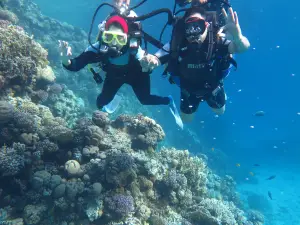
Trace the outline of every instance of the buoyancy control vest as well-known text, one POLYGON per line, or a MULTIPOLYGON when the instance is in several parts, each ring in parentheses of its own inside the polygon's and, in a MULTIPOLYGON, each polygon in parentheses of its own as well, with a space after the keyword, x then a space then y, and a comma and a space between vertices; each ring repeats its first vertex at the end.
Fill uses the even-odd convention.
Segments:
POLYGON ((231 65, 237 66, 237 64, 228 51, 228 46, 231 42, 225 39, 217 37, 217 30, 215 30, 213 24, 210 25, 210 29, 208 32, 208 36, 203 44, 189 44, 182 34, 184 31, 184 18, 180 18, 177 22, 173 29, 171 44, 169 65, 167 69, 171 75, 179 76, 181 78, 180 85, 185 88, 191 89, 191 91, 198 89, 203 89, 212 90, 222 83, 223 79, 228 75, 228 71, 231 65))
POLYGON ((189 89, 191 92, 200 90, 204 90, 211 91, 218 87, 222 82, 226 74, 223 73, 223 71, 228 69, 230 65, 230 56, 228 53, 228 45, 230 42, 223 43, 224 40, 220 40, 213 46, 211 58, 208 58, 209 53, 208 48, 209 43, 205 42, 201 46, 193 45, 187 45, 180 53, 181 60, 179 63, 179 71, 181 82, 181 86, 186 89, 189 89))

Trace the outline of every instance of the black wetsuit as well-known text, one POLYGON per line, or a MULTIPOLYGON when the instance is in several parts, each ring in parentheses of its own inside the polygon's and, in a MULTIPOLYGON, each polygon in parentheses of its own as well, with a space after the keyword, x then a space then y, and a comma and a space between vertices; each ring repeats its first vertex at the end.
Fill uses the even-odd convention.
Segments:
POLYGON ((127 65, 117 65, 113 64, 109 61, 105 55, 100 55, 91 50, 87 50, 77 57, 71 60, 71 64, 68 66, 63 66, 67 69, 71 71, 78 71, 85 67, 88 63, 102 63, 102 68, 106 73, 106 77, 104 81, 103 88, 97 99, 97 107, 100 109, 111 101, 112 101, 114 97, 120 88, 124 84, 128 84, 132 87, 135 94, 139 100, 141 104, 146 105, 167 105, 170 103, 170 99, 167 97, 162 97, 150 94, 150 72, 142 72, 142 68, 139 61, 134 57, 136 55, 128 54, 129 59, 127 65))
POLYGON ((168 71, 171 75, 171 79, 178 80, 179 77, 179 84, 181 91, 181 111, 186 114, 191 114, 196 111, 201 101, 206 101, 209 106, 213 108, 222 108, 226 102, 226 97, 223 85, 223 79, 228 75, 230 66, 228 46, 231 42, 223 38, 215 43, 211 60, 207 61, 208 47, 208 41, 206 40, 201 46, 195 45, 189 45, 187 41, 183 40, 178 50, 178 58, 174 58, 170 60, 170 55, 165 55, 160 58, 162 63, 169 62, 168 71))
POLYGON ((182 59, 179 64, 181 95, 181 110, 183 113, 190 114, 196 111, 201 101, 206 101, 209 106, 213 108, 222 108, 226 102, 226 97, 223 85, 223 78, 227 75, 223 73, 229 69, 230 62, 218 60, 222 58, 226 59, 229 55, 228 46, 230 42, 224 39, 220 39, 214 48, 212 59, 208 62, 206 58, 207 56, 208 43, 206 41, 198 50, 197 47, 191 46, 181 52, 182 59))

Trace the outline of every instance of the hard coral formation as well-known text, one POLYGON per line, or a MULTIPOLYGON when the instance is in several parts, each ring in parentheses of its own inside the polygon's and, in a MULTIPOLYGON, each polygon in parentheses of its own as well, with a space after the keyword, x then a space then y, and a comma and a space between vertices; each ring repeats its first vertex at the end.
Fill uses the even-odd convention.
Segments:
POLYGON ((215 199, 203 199, 199 204, 191 207, 185 216, 192 221, 192 223, 207 225, 217 225, 222 224, 227 225, 244 224, 247 222, 245 217, 243 216, 243 212, 239 210, 231 203, 227 202, 223 202, 219 200, 215 199))
POLYGON ((74 93, 66 87, 62 89, 62 86, 58 84, 54 84, 49 87, 49 95, 47 105, 51 108, 54 115, 60 117, 64 118, 68 125, 68 127, 73 127, 80 116, 82 116, 83 111, 85 106, 83 100, 80 98, 76 97, 74 93))
POLYGON ((6 123, 12 119, 13 118, 12 113, 13 115, 13 106, 9 103, 5 101, 0 101, 0 124, 2 124, 6 123))
POLYGON ((39 77, 39 73, 37 68, 48 68, 51 70, 47 65, 48 64, 47 55, 47 51, 43 49, 41 45, 36 42, 21 28, 17 26, 13 26, 8 23, 4 22, 0 22, 0 38, 1 42, 0 63, 0 75, 5 79, 3 89, 13 88, 14 93, 20 93, 24 92, 26 88, 30 88, 34 89, 36 82, 39 77))
POLYGON ((146 150, 150 148, 156 148, 157 144, 164 139, 165 135, 164 131, 163 130, 160 125, 156 123, 153 119, 139 115, 133 117, 126 115, 121 115, 114 121, 113 126, 119 129, 125 129, 131 136, 133 148, 146 150))
POLYGON ((118 218, 125 218, 130 213, 134 211, 134 201, 132 197, 133 196, 128 196, 120 194, 117 194, 110 197, 106 197, 105 200, 105 205, 106 207, 112 215, 118 218))
POLYGON ((25 149, 25 145, 21 145, 14 143, 12 148, 4 146, 0 149, 0 175, 5 176, 12 176, 16 175, 21 172, 25 165, 25 159, 24 155, 25 149))
POLYGON ((8 10, 2 9, 0 7, 0 20, 6 20, 14 24, 17 24, 18 22, 18 17, 12 12, 8 10))
MULTIPOLYGON (((20 104, 16 104, 19 113, 37 113, 40 121, 36 131, 39 138, 36 143, 31 143, 28 149, 18 143, 14 145, 14 160, 21 159, 20 163, 11 168, 5 163, 8 156, 0 157, 1 165, 0 170, 2 174, 13 176, 22 170, 25 164, 32 168, 32 172, 30 182, 32 189, 26 193, 28 203, 23 212, 24 221, 29 221, 28 210, 38 205, 43 205, 47 198, 48 203, 45 207, 54 207, 55 212, 59 215, 69 215, 62 218, 70 222, 80 219, 77 215, 86 215, 87 220, 107 224, 115 224, 120 219, 144 222, 149 221, 155 221, 153 216, 163 213, 165 224, 172 222, 186 224, 192 223, 215 224, 221 223, 230 225, 235 223, 246 224, 243 212, 239 210, 231 203, 223 202, 213 199, 208 199, 206 193, 206 187, 209 170, 202 159, 190 156, 187 150, 183 151, 163 148, 158 152, 150 152, 137 148, 132 150, 130 145, 121 146, 122 140, 116 140, 105 132, 117 132, 128 137, 131 143, 134 137, 132 128, 137 128, 138 121, 127 119, 125 126, 116 126, 120 121, 120 117, 113 121, 107 120, 105 127, 102 123, 93 126, 93 121, 86 119, 79 120, 73 129, 66 128, 62 119, 56 118, 44 107, 35 106, 21 108, 20 104), (64 132, 57 132, 61 128, 66 129, 72 133, 83 131, 83 134, 93 137, 95 131, 100 141, 89 139, 84 141, 81 147, 76 145, 72 142, 61 142, 52 135, 64 137, 64 132), (57 165, 44 162, 46 154, 60 157, 53 160, 57 165), (103 138, 112 145, 108 148, 101 148, 101 143, 103 138), (68 153, 64 148, 73 148, 73 154, 68 153), (79 162, 76 158, 79 153, 83 155, 79 162), (45 128, 52 132, 41 132, 45 128), (41 156, 36 160, 36 152, 41 156), (85 145, 85 141, 93 145, 85 145), (52 129, 60 126, 58 130, 52 129), (134 213, 136 217, 130 216, 134 213)), ((141 122, 143 129, 134 129, 135 134, 157 132, 157 125, 147 125, 141 122)), ((32 224, 44 222, 44 212, 40 212, 41 216, 34 214, 32 224)), ((18 99, 10 99, 11 102, 25 103, 26 101, 18 99)), ((148 120, 139 115, 139 121, 148 120)), ((121 117, 130 118, 126 114, 121 117)), ((8 155, 12 154, 9 148, 8 155)))
POLYGON ((92 119, 95 124, 96 125, 100 127, 104 127, 110 123, 110 121, 108 117, 108 114, 104 112, 100 111, 98 111, 98 110, 94 112, 92 116, 92 119))
POLYGON ((254 210, 249 210, 248 213, 248 218, 253 224, 254 225, 263 225, 265 220, 264 216, 261 212, 254 210))

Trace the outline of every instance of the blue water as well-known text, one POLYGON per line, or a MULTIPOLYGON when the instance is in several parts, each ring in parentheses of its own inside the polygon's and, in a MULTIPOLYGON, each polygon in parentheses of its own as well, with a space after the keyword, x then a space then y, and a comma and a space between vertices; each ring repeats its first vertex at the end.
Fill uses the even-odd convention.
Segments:
MULTIPOLYGON (((243 34, 249 38, 251 45, 249 51, 236 57, 239 65, 237 72, 232 72, 224 84, 229 98, 225 115, 216 117, 205 104, 201 105, 194 122, 186 127, 189 132, 178 130, 172 118, 166 117, 167 113, 160 112, 158 107, 151 108, 156 120, 164 126, 170 144, 180 149, 188 149, 196 154, 201 150, 208 152, 210 165, 217 173, 230 174, 236 179, 241 197, 249 207, 260 209, 266 216, 266 224, 277 225, 287 224, 292 225, 300 224, 300 181, 299 177, 300 147, 300 114, 299 88, 300 82, 299 55, 300 50, 298 25, 300 17, 298 10, 299 3, 294 0, 287 4, 285 2, 269 0, 262 1, 256 0, 246 1, 232 1, 233 7, 238 13, 243 34), (265 116, 261 117, 252 116, 255 112, 260 110, 266 111, 265 116), (255 195, 258 196, 255 204, 248 199, 255 195), (265 179, 272 175, 276 175, 275 180, 267 181, 265 179), (267 195, 268 191, 272 192, 273 200, 269 199, 267 195), (249 172, 253 172, 254 176, 250 176, 249 172), (187 133, 194 133, 192 137, 187 133), (255 168, 253 164, 260 164, 255 168), (235 166, 238 162, 240 167, 235 166)), ((36 0, 44 14, 82 28, 88 31, 93 13, 100 1, 91 0, 87 2, 78 0, 69 1, 51 0, 53 1, 36 0)), ((152 74, 153 82, 153 91, 165 95, 172 94, 178 102, 178 89, 174 86, 169 85, 167 81, 161 78, 162 67, 152 74)), ((173 0, 160 1, 152 0, 136 10, 139 15, 161 7, 173 7, 173 0)), ((160 30, 156 27, 162 27, 166 16, 160 16, 144 22, 144 29, 158 38, 160 30)), ((102 10, 98 19, 99 21, 105 17, 110 10, 102 10)), ((164 41, 168 41, 170 34, 169 28, 164 35, 164 41)), ((152 48, 149 52, 153 52, 157 49, 152 48)))

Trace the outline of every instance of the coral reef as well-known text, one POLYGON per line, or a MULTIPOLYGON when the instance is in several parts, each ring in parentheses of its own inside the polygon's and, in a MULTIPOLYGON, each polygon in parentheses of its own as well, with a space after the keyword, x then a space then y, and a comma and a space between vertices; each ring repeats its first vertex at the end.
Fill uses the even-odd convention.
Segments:
MULTIPOLYGON (((122 220, 134 221, 138 224, 153 221, 157 224, 162 220, 164 224, 197 223, 218 224, 217 222, 224 224, 246 224, 246 219, 243 212, 236 208, 233 203, 208 198, 207 191, 210 171, 202 159, 190 156, 188 151, 163 148, 159 151, 154 151, 164 136, 162 128, 152 120, 141 115, 135 116, 122 115, 111 122, 104 113, 94 112, 93 120, 84 118, 78 120, 75 127, 71 129, 66 127, 66 123, 62 118, 54 117, 47 107, 35 104, 25 99, 11 97, 9 101, 16 113, 13 119, 7 122, 7 128, 14 136, 8 146, 2 147, 0 155, 0 172, 2 177, 11 177, 21 173, 24 168, 30 169, 28 175, 22 176, 18 184, 20 191, 11 198, 24 198, 24 204, 16 218, 22 218, 26 223, 35 224, 46 224, 49 210, 54 214, 50 216, 58 223, 62 221, 72 222, 85 219, 102 224, 114 224, 122 220), (140 134, 151 138, 140 146, 134 143, 140 134), (83 142, 74 142, 73 136, 81 133, 85 135, 83 142), (31 135, 31 141, 15 142, 15 138, 19 140, 25 134, 31 135), (30 186, 25 182, 30 180, 30 186), (30 119, 35 116, 34 122, 30 119), (98 126, 92 121, 97 121, 98 126)), ((2 195, 4 199, 10 194, 10 190, 3 188, 2 195)), ((17 207, 8 203, 5 207, 17 207)), ((228 183, 230 179, 226 178, 228 183)))
POLYGON ((52 78, 50 81, 48 78, 47 82, 52 82, 55 78, 55 77, 51 68, 47 66, 48 62, 47 57, 47 51, 31 37, 20 27, 12 25, 7 21, 0 20, 0 38, 1 42, 0 63, 0 74, 2 81, 2 92, 9 89, 12 93, 21 95, 28 89, 36 89, 36 82, 43 79, 51 74, 52 78))
POLYGON ((105 204, 107 208, 111 214, 112 218, 114 217, 121 218, 125 218, 130 213, 134 211, 134 202, 133 197, 120 194, 117 194, 110 197, 106 197, 105 200, 105 204))
POLYGON ((12 12, 8 10, 2 9, 0 7, 0 20, 6 20, 14 24, 16 24, 18 21, 18 17, 12 12))

